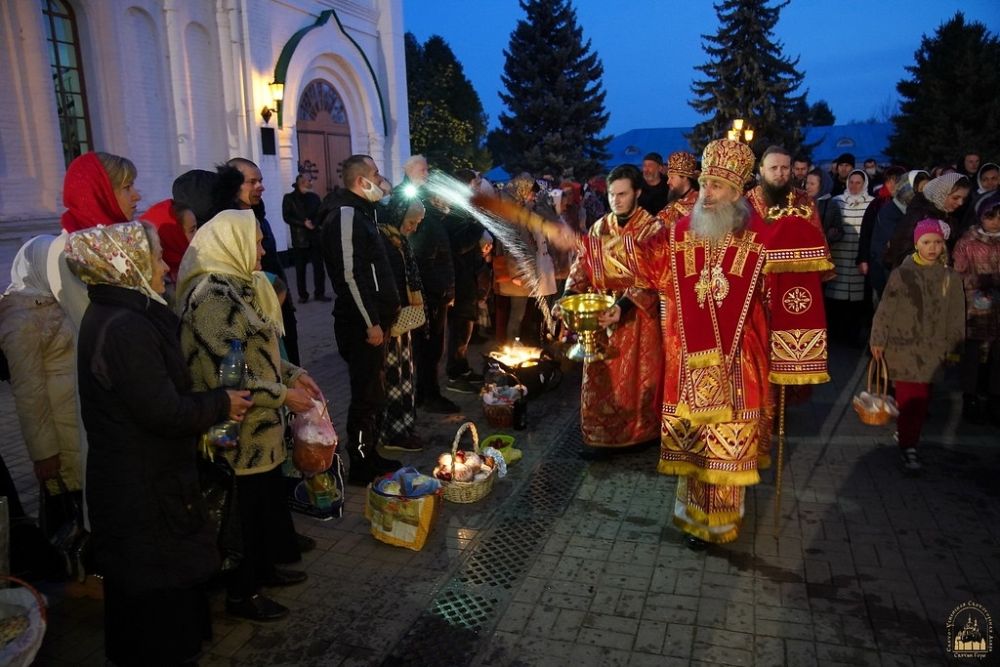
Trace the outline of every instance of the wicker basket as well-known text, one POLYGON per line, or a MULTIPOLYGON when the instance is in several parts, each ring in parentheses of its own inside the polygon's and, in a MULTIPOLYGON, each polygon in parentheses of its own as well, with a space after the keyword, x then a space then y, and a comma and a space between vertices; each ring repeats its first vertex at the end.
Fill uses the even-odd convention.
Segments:
POLYGON ((7 641, 0 649, 0 664, 18 667, 26 667, 32 664, 43 641, 47 625, 47 610, 45 598, 30 584, 18 578, 8 575, 0 575, 0 581, 16 584, 20 588, 14 587, 0 589, 0 625, 7 641))
MULTIPOLYGON (((474 503, 489 494, 493 487, 497 476, 495 466, 491 466, 488 474, 484 480, 467 482, 453 481, 442 482, 443 494, 444 499, 456 503, 474 503)), ((467 430, 471 431, 473 442, 473 452, 479 454, 479 441, 477 429, 472 422, 465 422, 458 430, 454 438, 452 448, 452 473, 454 473, 455 458, 462 435, 467 430)))
POLYGON ((482 402, 483 409, 488 423, 495 428, 510 428, 513 423, 513 404, 501 404, 493 405, 487 404, 484 399, 482 402))
POLYGON ((867 377, 867 392, 875 401, 863 401, 860 395, 853 397, 852 405, 860 420, 863 424, 881 426, 889 423, 893 417, 888 401, 888 377, 887 366, 883 358, 877 359, 873 358, 869 361, 867 377))

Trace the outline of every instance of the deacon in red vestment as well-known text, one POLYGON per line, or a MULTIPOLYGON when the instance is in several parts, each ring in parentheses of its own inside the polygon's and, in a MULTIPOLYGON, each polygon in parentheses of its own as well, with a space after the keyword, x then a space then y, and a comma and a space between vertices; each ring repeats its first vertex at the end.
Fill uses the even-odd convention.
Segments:
MULTIPOLYGON (((770 145, 762 154, 758 170, 759 183, 746 193, 746 198, 758 216, 768 224, 780 217, 789 217, 790 213, 820 230, 822 226, 817 209, 811 197, 804 191, 792 185, 792 154, 782 146, 770 145)), ((768 467, 770 463, 769 448, 773 423, 773 404, 777 402, 777 386, 771 394, 775 400, 765 410, 767 417, 763 422, 761 459, 762 467, 768 467)), ((799 385, 789 389, 787 404, 800 404, 808 401, 812 394, 810 385, 799 385)), ((832 279, 835 274, 832 268, 821 275, 823 281, 832 279)), ((824 235, 824 245, 828 248, 824 235)))
POLYGON ((688 535, 689 546, 700 549, 707 542, 735 541, 744 512, 745 487, 759 482, 758 468, 763 438, 769 437, 767 411, 771 383, 806 384, 828 381, 825 320, 819 274, 830 266, 822 233, 791 208, 767 222, 740 196, 755 159, 747 145, 725 139, 708 144, 703 155, 700 196, 691 214, 629 248, 608 241, 604 254, 619 261, 628 255, 636 269, 636 286, 655 287, 661 295, 661 327, 666 351, 663 376, 662 432, 659 472, 679 476, 673 521, 688 535))
POLYGON ((759 217, 766 221, 773 218, 771 213, 790 206, 796 207, 803 211, 810 211, 805 217, 816 229, 823 230, 820 219, 811 197, 803 190, 794 187, 791 181, 791 168, 792 156, 785 148, 773 145, 765 149, 760 161, 759 174, 760 182, 746 194, 747 199, 759 217))
POLYGON ((614 238, 628 248, 655 233, 663 225, 637 204, 643 180, 641 173, 633 165, 622 165, 612 170, 608 177, 608 197, 612 212, 597 220, 582 241, 582 250, 571 268, 564 294, 597 292, 614 296, 620 317, 614 327, 599 332, 599 344, 612 352, 607 359, 585 363, 581 393, 581 425, 585 446, 599 448, 621 447, 658 439, 660 434, 660 419, 662 356, 658 318, 658 297, 655 288, 640 289, 634 286, 635 267, 626 253, 619 261, 604 255, 602 241, 614 238))

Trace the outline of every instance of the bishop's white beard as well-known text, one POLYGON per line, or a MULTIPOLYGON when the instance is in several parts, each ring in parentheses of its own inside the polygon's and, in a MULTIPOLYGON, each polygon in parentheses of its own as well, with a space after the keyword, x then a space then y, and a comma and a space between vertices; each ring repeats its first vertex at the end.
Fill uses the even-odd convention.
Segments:
POLYGON ((700 197, 692 210, 690 228, 695 236, 712 240, 720 240, 728 233, 742 228, 750 214, 749 206, 743 198, 731 203, 716 203, 712 210, 706 210, 700 197))

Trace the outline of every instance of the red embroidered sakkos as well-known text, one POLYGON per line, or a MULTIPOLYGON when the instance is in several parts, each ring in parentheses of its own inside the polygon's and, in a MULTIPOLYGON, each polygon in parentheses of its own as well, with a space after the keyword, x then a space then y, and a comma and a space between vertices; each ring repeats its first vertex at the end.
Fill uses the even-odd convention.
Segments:
POLYGON ((607 243, 605 252, 619 263, 636 267, 636 287, 655 288, 660 294, 664 359, 661 451, 658 471, 680 476, 674 522, 687 532, 714 543, 735 540, 743 513, 744 487, 759 482, 758 465, 770 435, 770 383, 806 384, 826 381, 826 342, 819 273, 831 266, 821 232, 798 216, 781 216, 765 222, 754 211, 744 229, 713 242, 690 234, 690 215, 629 248, 622 244, 607 243))
POLYGON ((619 447, 657 439, 660 433, 660 413, 662 378, 662 355, 658 315, 658 296, 655 289, 641 289, 634 286, 635 267, 627 253, 613 257, 604 252, 604 241, 614 239, 626 249, 656 233, 661 227, 659 220, 638 207, 624 226, 620 226, 614 213, 609 214, 596 221, 583 240, 583 249, 572 266, 566 288, 570 293, 599 292, 627 298, 635 306, 627 310, 608 338, 605 331, 599 332, 599 342, 615 353, 610 359, 585 363, 581 396, 581 427, 585 444, 598 447, 619 447))

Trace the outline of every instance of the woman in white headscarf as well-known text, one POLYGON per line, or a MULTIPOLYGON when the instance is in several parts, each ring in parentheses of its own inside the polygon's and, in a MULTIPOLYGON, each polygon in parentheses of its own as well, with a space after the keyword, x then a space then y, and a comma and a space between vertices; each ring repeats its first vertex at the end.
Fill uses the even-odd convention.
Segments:
MULTIPOLYGON (((37 477, 49 494, 58 494, 65 490, 77 493, 81 490, 79 459, 80 451, 75 382, 74 328, 51 292, 46 274, 47 255, 55 236, 37 236, 19 249, 12 264, 10 285, 0 300, 0 345, 10 365, 12 391, 23 437, 37 477)), ((46 518, 51 525, 58 524, 62 518, 51 516, 46 518)), ((59 505, 47 504, 46 511, 59 505)))
POLYGON ((286 501, 284 480, 280 468, 285 459, 283 407, 297 413, 309 410, 320 389, 302 369, 280 358, 279 339, 283 333, 281 307, 271 283, 261 270, 260 261, 264 254, 262 232, 252 210, 229 210, 219 213, 196 232, 180 265, 176 295, 181 318, 181 344, 197 390, 219 387, 218 367, 234 339, 242 342, 248 371, 245 387, 251 391, 253 404, 240 428, 238 446, 221 452, 236 472, 239 514, 243 535, 243 558, 228 581, 227 612, 251 620, 274 620, 288 614, 288 608, 259 593, 260 587, 292 585, 305 580, 305 572, 276 568, 276 564, 300 559, 299 546, 286 501))
POLYGON ((868 194, 868 176, 863 170, 855 169, 849 173, 845 192, 832 198, 824 219, 824 229, 830 231, 839 230, 837 241, 831 241, 830 248, 836 272, 836 277, 824 284, 830 336, 853 345, 863 345, 860 329, 870 314, 870 302, 866 298, 865 279, 856 262, 861 226, 865 211, 874 198, 868 194))

